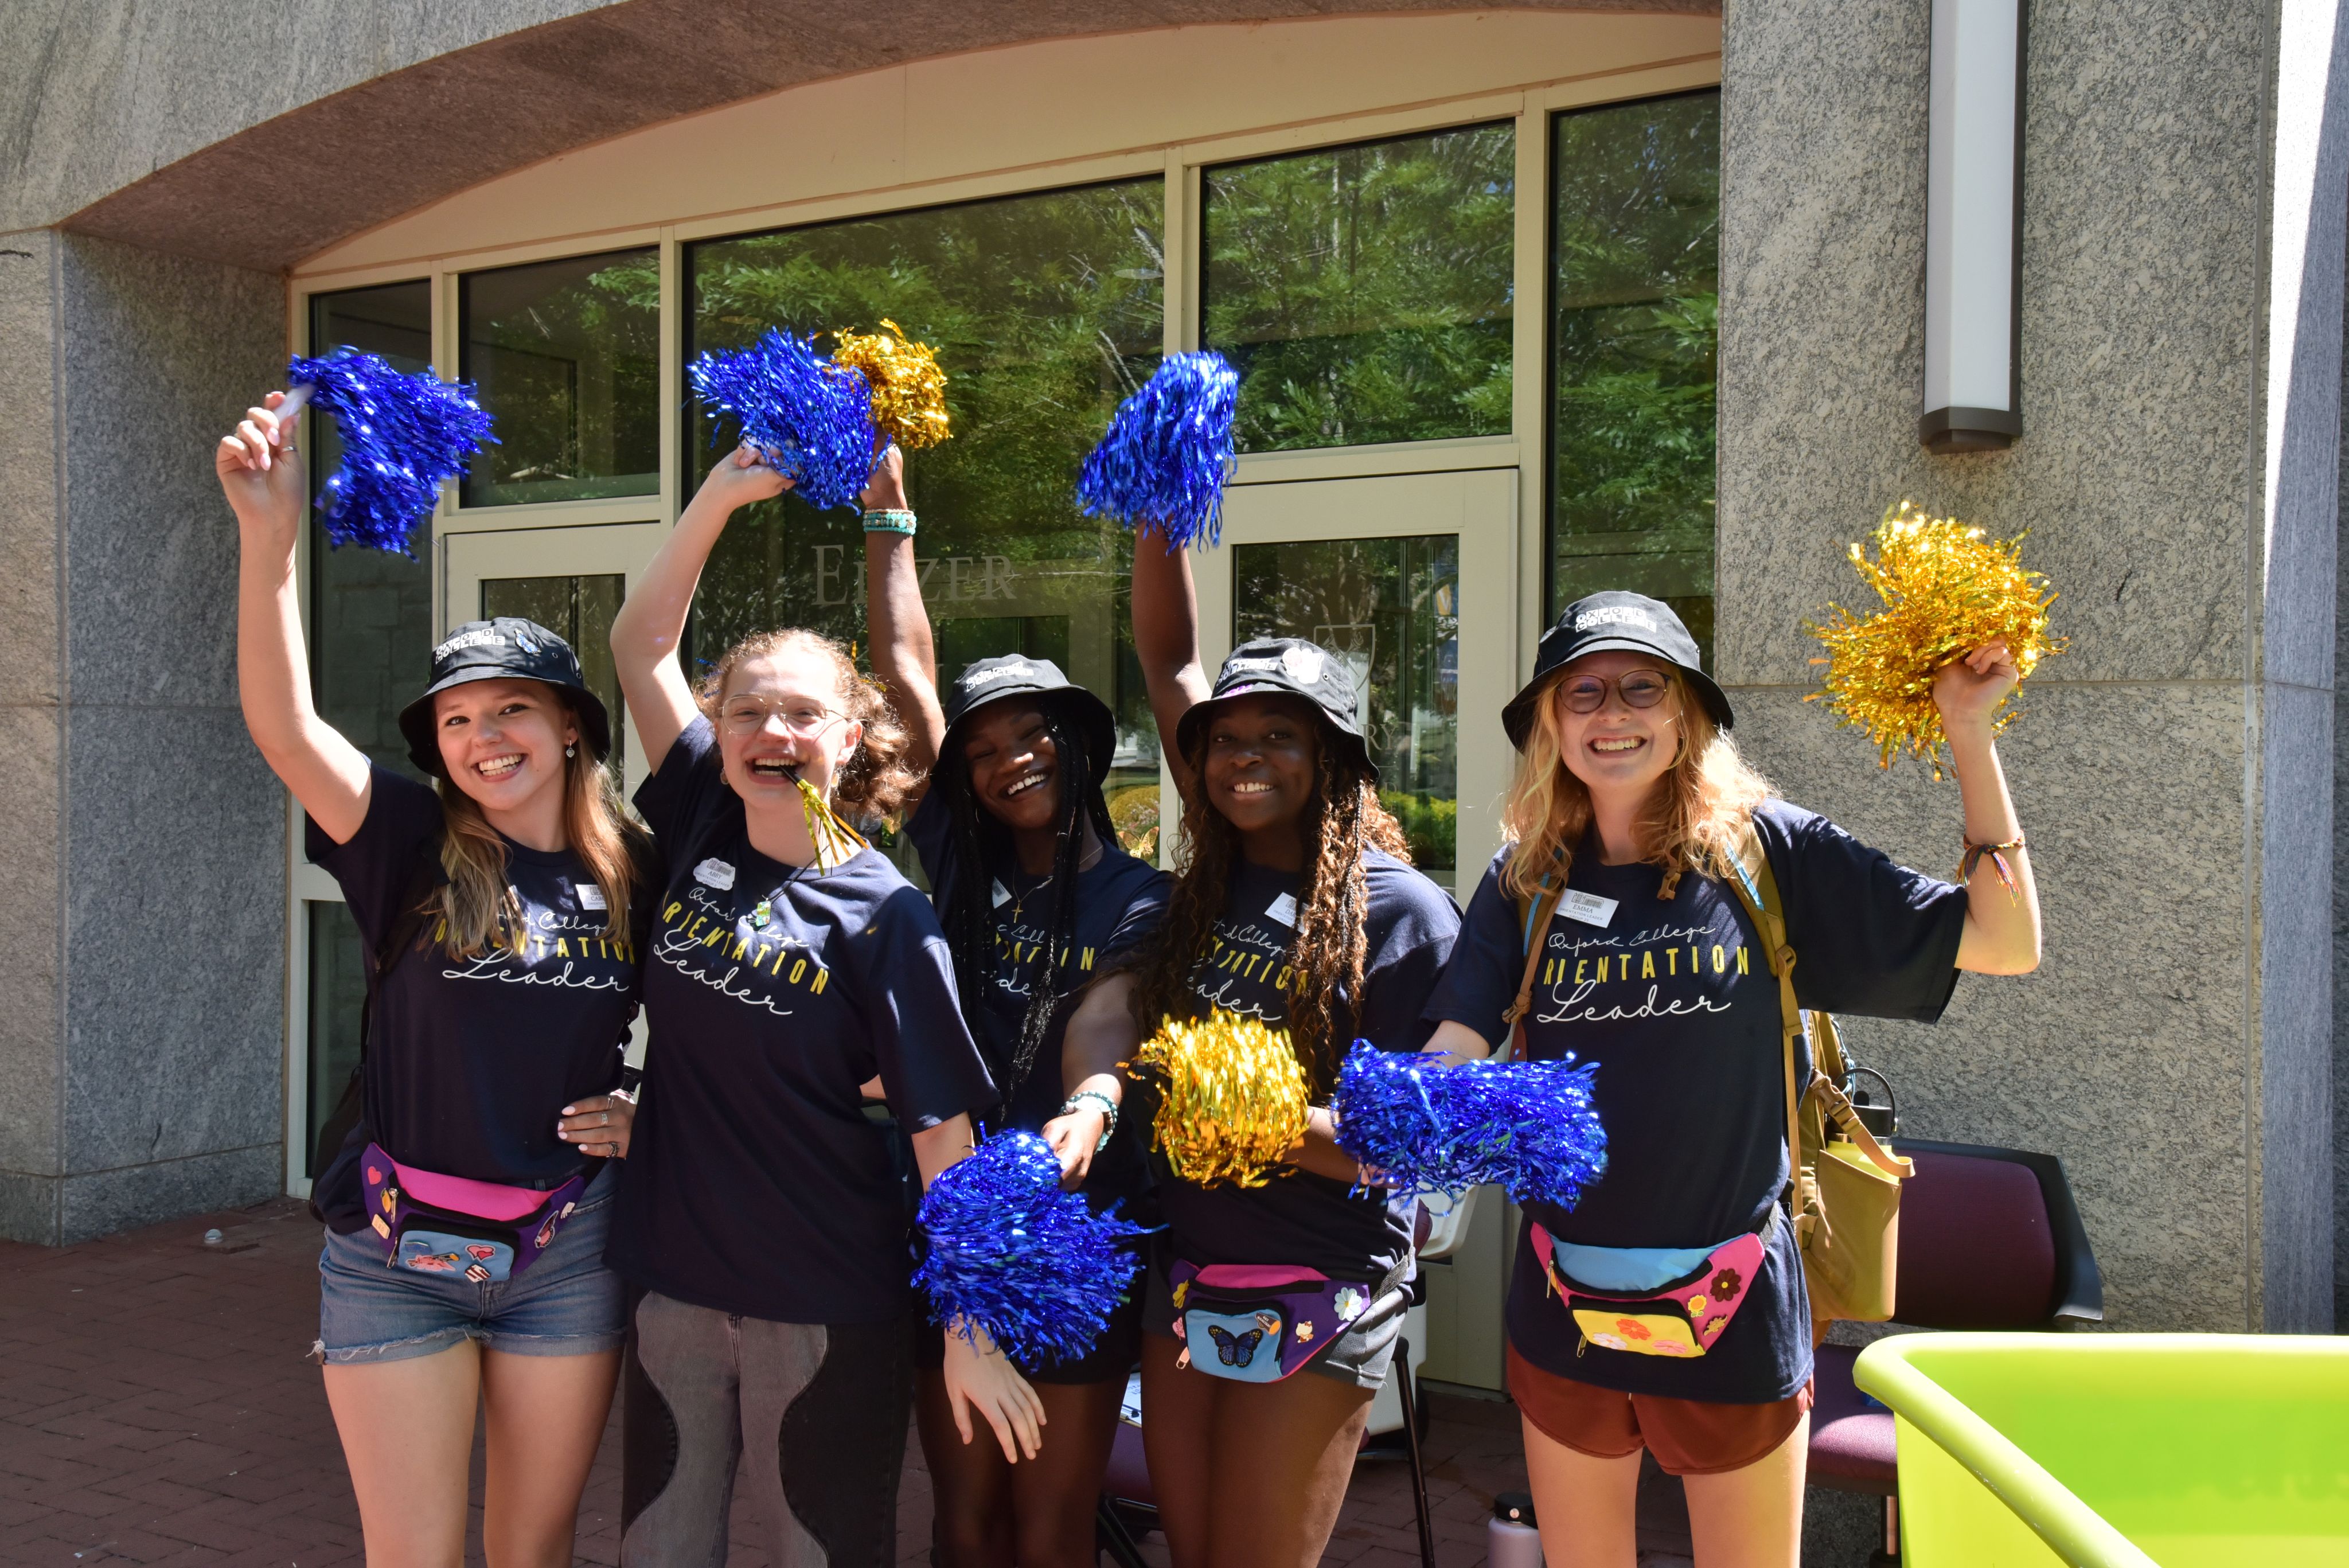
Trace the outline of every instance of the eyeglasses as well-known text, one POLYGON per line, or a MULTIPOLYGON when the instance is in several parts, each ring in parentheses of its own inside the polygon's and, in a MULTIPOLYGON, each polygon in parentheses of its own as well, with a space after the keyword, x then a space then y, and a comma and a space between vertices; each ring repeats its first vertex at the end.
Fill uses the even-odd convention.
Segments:
POLYGON ((1619 694, 1627 707, 1641 710, 1656 707, 1672 688, 1669 677, 1651 670, 1636 670, 1612 680, 1588 674, 1568 678, 1559 685, 1560 699, 1568 711, 1578 714, 1595 713, 1604 705, 1610 690, 1619 694))
POLYGON ((786 735, 801 740, 813 739, 833 722, 847 719, 845 714, 805 701, 770 701, 750 693, 740 693, 729 699, 721 710, 720 720, 730 732, 749 735, 764 728, 771 717, 780 721, 786 735))

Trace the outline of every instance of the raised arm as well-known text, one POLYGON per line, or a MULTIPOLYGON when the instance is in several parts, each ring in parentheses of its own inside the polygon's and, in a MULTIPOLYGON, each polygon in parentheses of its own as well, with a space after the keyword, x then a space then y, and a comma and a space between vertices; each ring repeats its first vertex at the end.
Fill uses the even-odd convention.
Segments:
POLYGON ((616 672, 648 773, 657 772, 677 740, 697 713, 693 694, 678 656, 700 573, 732 513, 740 505, 773 498, 789 486, 789 481, 748 448, 737 448, 712 470, 627 597, 612 625, 611 642, 616 672))
POLYGON ((1993 641, 1937 673, 1933 696, 1940 712, 1962 798, 1965 839, 1971 845, 2000 846, 2015 886, 2010 892, 1989 854, 1979 857, 1967 878, 1968 909, 1956 961, 1958 969, 1992 974, 2022 974, 2035 970, 2041 958, 2042 927, 2034 879, 2018 819, 1994 747, 1991 724, 1998 702, 2016 685, 2016 671, 2002 641, 1993 641))
POLYGON ((1136 651, 1164 755, 1179 790, 1187 797, 1192 791, 1193 775, 1176 743, 1177 726, 1185 711, 1209 696, 1212 683, 1203 667, 1199 647, 1196 597, 1187 551, 1165 549, 1163 539, 1146 530, 1135 535, 1132 580, 1132 617, 1136 651))
MULTIPOLYGON (((907 796, 905 806, 909 812, 927 788, 926 774, 936 761, 946 725, 937 698, 934 631, 921 596, 913 535, 885 531, 866 533, 866 601, 871 667, 908 732, 909 760, 925 774, 924 782, 907 796)), ((905 509, 901 452, 893 444, 885 452, 862 501, 867 510, 905 509)))
POLYGON ((315 706, 302 628, 296 579, 296 548, 307 501, 304 465, 294 445, 294 425, 282 426, 274 411, 285 395, 273 391, 216 448, 216 473, 240 525, 237 662, 240 699, 249 732, 264 758, 316 824, 338 844, 350 840, 366 818, 372 794, 367 758, 319 716, 315 706))

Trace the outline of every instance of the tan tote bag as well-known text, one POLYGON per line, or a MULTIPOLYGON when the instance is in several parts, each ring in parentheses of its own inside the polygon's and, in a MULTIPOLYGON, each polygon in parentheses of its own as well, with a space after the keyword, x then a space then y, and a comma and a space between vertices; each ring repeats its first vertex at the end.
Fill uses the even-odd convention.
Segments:
POLYGON ((1779 981, 1788 1146, 1793 1167, 1792 1222, 1808 1285, 1816 1337, 1833 1321, 1887 1321, 1893 1315, 1901 1183, 1914 1173, 1912 1163, 1888 1151, 1862 1123, 1841 1085, 1846 1068, 1834 1020, 1826 1012, 1811 1012, 1814 1073, 1797 1092, 1795 1043, 1805 1025, 1792 981, 1796 956, 1787 940, 1782 898, 1758 837, 1749 825, 1740 846, 1737 889, 1764 940, 1771 971, 1779 981))

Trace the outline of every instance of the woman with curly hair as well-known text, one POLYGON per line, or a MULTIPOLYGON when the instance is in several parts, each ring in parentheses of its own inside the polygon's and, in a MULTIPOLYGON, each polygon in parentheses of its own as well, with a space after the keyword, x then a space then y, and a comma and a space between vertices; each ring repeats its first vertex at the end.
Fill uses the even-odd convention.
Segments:
POLYGON ((1374 1393, 1384 1380, 1401 1329, 1413 1265, 1410 1204, 1389 1201, 1335 1144, 1328 1105, 1344 1054, 1359 1036, 1388 1050, 1417 1050, 1429 1033, 1420 1012, 1458 933, 1460 912, 1446 893, 1411 867, 1401 828, 1381 805, 1348 668, 1317 645, 1288 638, 1254 640, 1234 651, 1209 689, 1199 660, 1195 596, 1186 556, 1137 538, 1133 597, 1135 640, 1164 749, 1184 798, 1184 854, 1164 925, 1137 956, 1135 1024, 1146 1037, 1168 1020, 1235 1013, 1287 1033, 1315 1104, 1307 1135, 1264 1186, 1200 1185, 1156 1169, 1167 1231, 1150 1278, 1142 1361, 1144 1446, 1175 1568, 1302 1568, 1318 1562, 1337 1518, 1374 1393), (1254 1303, 1219 1284, 1278 1277, 1327 1299, 1316 1316, 1290 1323, 1280 1302, 1254 1303), (1269 1321, 1312 1348, 1305 1356, 1246 1324, 1269 1321), (1211 1288, 1223 1298, 1215 1314, 1201 1305, 1211 1288))
POLYGON ((1502 715, 1520 758, 1504 811, 1507 839, 1472 899, 1458 950, 1427 1012, 1441 1025, 1428 1048, 1474 1059, 1505 1044, 1520 1016, 1529 1056, 1594 1064, 1596 1105, 1608 1136, 1608 1169, 1571 1210, 1528 1202, 1506 1311, 1508 1386, 1519 1408, 1547 1561, 1562 1568, 1631 1568, 1641 1448, 1685 1481, 1696 1562, 1703 1568, 1791 1568, 1798 1558, 1815 1327, 1792 1224, 1779 1199, 1790 1182, 1788 1095, 1812 1079, 1805 1044, 1789 1070, 1782 981, 1754 913, 1783 923, 1799 1009, 1932 1022, 1943 1011, 1961 970, 2014 975, 2036 967, 2041 930, 2031 868, 1991 737, 1993 710, 2016 681, 2002 644, 1989 644, 1940 670, 1933 685, 1963 800, 1963 886, 1906 870, 1821 818, 1777 799, 1731 743, 1732 708, 1676 614, 1658 600, 1614 590, 1576 601, 1541 641, 1535 675, 1502 715))
MULTIPOLYGON (((914 781, 898 718, 834 640, 801 628, 755 634, 725 653, 696 692, 676 658, 702 566, 735 508, 780 494, 788 481, 746 448, 717 465, 616 618, 612 645, 628 709, 654 772, 636 799, 668 866, 648 946, 645 992, 650 1036, 629 1168, 616 1205, 608 1260, 637 1290, 627 1362, 622 1561, 632 1565, 723 1562, 732 1482, 745 1447, 771 1562, 885 1568, 895 1561, 895 1501, 912 1395, 908 1216, 889 1128, 864 1114, 869 1084, 907 1133, 925 1184, 970 1150, 973 1117, 1000 1097, 959 1014, 948 948, 926 898, 838 822, 892 816, 914 781)), ((1041 1412, 1031 1389, 981 1334, 947 1336, 942 1378, 953 1417, 968 1438, 975 1405, 1007 1455, 1036 1451, 1041 1412)))

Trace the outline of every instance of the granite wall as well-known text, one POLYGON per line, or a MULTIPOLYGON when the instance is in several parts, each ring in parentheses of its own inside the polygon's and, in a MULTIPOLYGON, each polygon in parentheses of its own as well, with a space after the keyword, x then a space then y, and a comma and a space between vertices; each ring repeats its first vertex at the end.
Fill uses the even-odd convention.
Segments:
POLYGON ((235 531, 210 471, 209 448, 284 353, 282 279, 37 231, 0 239, 0 353, 20 369, 1 389, 0 567, 8 585, 0 637, 0 721, 9 732, 0 799, 12 826, 9 859, 29 898, 11 901, 0 1021, 0 1067, 14 1086, 0 1101, 0 1234, 67 1241, 173 1213, 257 1199, 283 1188, 284 799, 246 738, 236 703, 233 650, 235 531))
POLYGON ((2333 600, 2341 351, 2341 61, 2330 5, 2232 5, 2197 0, 2033 0, 2029 19, 2022 312, 2023 438, 2008 452, 1937 458, 1919 447, 1930 0, 1751 0, 1725 11, 1719 655, 1750 752, 1787 792, 1913 864, 1947 874, 1961 846, 1956 790, 1906 763, 1886 774, 1815 704, 1805 618, 1860 590, 1841 556, 1900 497, 2030 539, 2026 556, 2063 590, 2055 620, 2072 645, 2036 679, 2002 749, 2037 865, 2046 920, 2046 961, 2024 979, 1966 978, 1939 1027, 1859 1023, 1855 1048, 1892 1075, 1912 1134, 2049 1149, 2064 1157, 2104 1272, 2113 1327, 2325 1330, 2333 1324, 2330 929, 2333 600))

